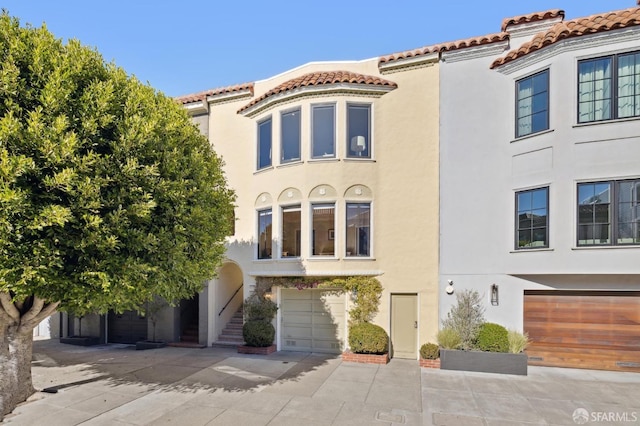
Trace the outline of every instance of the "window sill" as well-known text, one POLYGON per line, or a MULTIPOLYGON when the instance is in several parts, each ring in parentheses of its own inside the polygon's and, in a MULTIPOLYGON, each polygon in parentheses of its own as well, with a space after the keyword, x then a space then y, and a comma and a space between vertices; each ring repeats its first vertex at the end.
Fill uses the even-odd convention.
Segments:
POLYGON ((588 126, 601 125, 606 124, 621 123, 640 120, 640 115, 635 117, 631 117, 612 119, 596 121, 587 122, 583 123, 577 123, 573 125, 573 128, 590 127, 588 126))
POLYGON ((312 158, 307 161, 310 163, 316 163, 335 162, 339 162, 340 160, 339 158, 333 157, 327 157, 323 158, 320 157, 316 158, 312 158))
POLYGON ((348 162, 368 162, 375 163, 376 161, 375 159, 369 158, 365 158, 347 157, 349 158, 344 158, 343 161, 348 162))
POLYGON ((254 175, 264 173, 268 171, 273 170, 274 168, 273 166, 270 166, 257 170, 253 173, 254 175))
POLYGON ((272 262, 276 260, 272 258, 264 259, 255 259, 254 257, 253 262, 256 263, 261 263, 272 262))
POLYGON ((350 262, 353 261, 374 261, 377 259, 374 257, 364 256, 360 257, 356 256, 347 256, 349 257, 344 257, 343 260, 346 261, 350 262))
POLYGON ((546 130, 545 130, 534 133, 529 134, 524 136, 518 137, 510 141, 510 143, 514 143, 523 140, 535 137, 546 134, 551 133, 555 131, 555 129, 548 129, 546 130))
POLYGON ((554 249, 552 248, 528 248, 530 249, 511 250, 510 253, 519 253, 538 252, 543 252, 554 251, 554 249))
POLYGON ((339 258, 334 256, 329 256, 313 255, 313 256, 306 259, 308 261, 314 262, 319 261, 335 261, 339 260, 339 258))
POLYGON ((640 245, 596 245, 592 246, 575 246, 570 249, 573 250, 578 251, 585 250, 596 250, 603 249, 607 250, 616 249, 640 249, 640 245))
POLYGON ((280 261, 278 262, 287 263, 299 263, 304 260, 302 257, 295 257, 289 256, 291 257, 282 257, 276 260, 280 261))
POLYGON ((296 160, 295 161, 287 162, 279 165, 275 167, 279 169, 281 168, 284 168, 293 166, 300 165, 304 163, 302 160, 296 160))

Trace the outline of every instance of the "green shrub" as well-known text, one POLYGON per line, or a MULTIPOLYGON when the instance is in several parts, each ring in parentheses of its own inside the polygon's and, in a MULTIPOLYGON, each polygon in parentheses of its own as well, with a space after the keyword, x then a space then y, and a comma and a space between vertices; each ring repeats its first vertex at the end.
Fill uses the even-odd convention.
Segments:
POLYGON ((456 294, 456 304, 452 306, 445 319, 442 323, 443 328, 452 328, 458 333, 461 339, 460 348, 466 350, 474 349, 480 326, 484 321, 484 309, 481 297, 477 291, 465 290, 456 294))
POLYGON ((243 312, 245 320, 248 321, 261 320, 265 322, 271 322, 276 315, 278 307, 274 302, 262 296, 255 294, 253 294, 245 300, 243 306, 243 312))
POLYGON ((508 330, 508 337, 509 353, 520 353, 524 351, 530 343, 527 333, 521 333, 515 330, 508 330))
POLYGON ((458 332, 451 328, 444 328, 438 332, 436 337, 438 345, 442 348, 447 349, 458 349, 461 344, 461 338, 458 332))
POLYGON ((352 352, 364 354, 381 354, 388 353, 389 338, 385 330, 381 327, 370 323, 365 322, 353 325, 349 329, 349 345, 352 352))
POLYGON ((420 350, 420 354, 422 359, 427 359, 434 360, 439 358, 439 347, 437 344, 431 343, 426 343, 421 346, 420 350))
POLYGON ((271 323, 259 320, 247 321, 243 326, 243 337, 246 345, 254 347, 267 347, 272 345, 275 337, 275 329, 271 323))
POLYGON ((479 350, 491 352, 508 352, 509 348, 508 332, 507 332, 506 328, 498 324, 492 323, 485 323, 481 325, 478 333, 477 344, 479 350))

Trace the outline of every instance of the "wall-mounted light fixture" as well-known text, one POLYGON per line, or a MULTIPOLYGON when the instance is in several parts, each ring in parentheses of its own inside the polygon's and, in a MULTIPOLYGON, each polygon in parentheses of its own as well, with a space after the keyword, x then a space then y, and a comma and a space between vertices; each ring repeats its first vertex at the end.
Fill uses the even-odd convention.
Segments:
POLYGON ((498 285, 494 283, 494 284, 491 285, 491 303, 494 307, 495 306, 499 305, 499 289, 498 285))
POLYGON ((453 282, 452 280, 447 280, 448 284, 446 288, 445 289, 446 293, 450 295, 454 293, 453 282))

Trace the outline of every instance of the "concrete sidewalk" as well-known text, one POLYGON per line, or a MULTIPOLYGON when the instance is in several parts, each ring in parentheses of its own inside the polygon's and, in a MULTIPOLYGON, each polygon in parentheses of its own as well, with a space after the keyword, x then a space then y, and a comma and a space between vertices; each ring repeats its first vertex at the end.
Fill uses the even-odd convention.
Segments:
POLYGON ((343 363, 339 357, 307 353, 281 352, 266 356, 242 355, 231 349, 210 348, 200 349, 171 348, 137 351, 126 345, 75 347, 49 340, 34 342, 33 381, 37 389, 55 389, 57 393, 38 393, 4 419, 8 425, 160 425, 164 424, 199 425, 433 425, 466 425, 573 424, 586 412, 587 420, 602 420, 605 412, 609 424, 640 424, 640 374, 532 367, 527 377, 421 369, 416 361, 395 359, 383 366, 343 363))

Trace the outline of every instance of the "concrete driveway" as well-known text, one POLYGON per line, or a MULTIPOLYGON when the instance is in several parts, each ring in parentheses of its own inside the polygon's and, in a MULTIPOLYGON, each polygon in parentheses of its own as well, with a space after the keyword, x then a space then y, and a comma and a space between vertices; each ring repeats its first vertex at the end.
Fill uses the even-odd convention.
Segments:
POLYGON ((149 425, 178 424, 182 426, 201 425, 404 425, 640 424, 640 374, 532 367, 527 377, 438 370, 419 369, 417 361, 395 359, 383 366, 343 363, 339 357, 307 353, 281 352, 266 356, 239 355, 233 349, 209 348, 201 349, 165 348, 138 352, 128 345, 109 345, 84 348, 60 344, 55 339, 34 342, 33 378, 35 387, 58 393, 39 392, 4 419, 10 425, 149 425))

